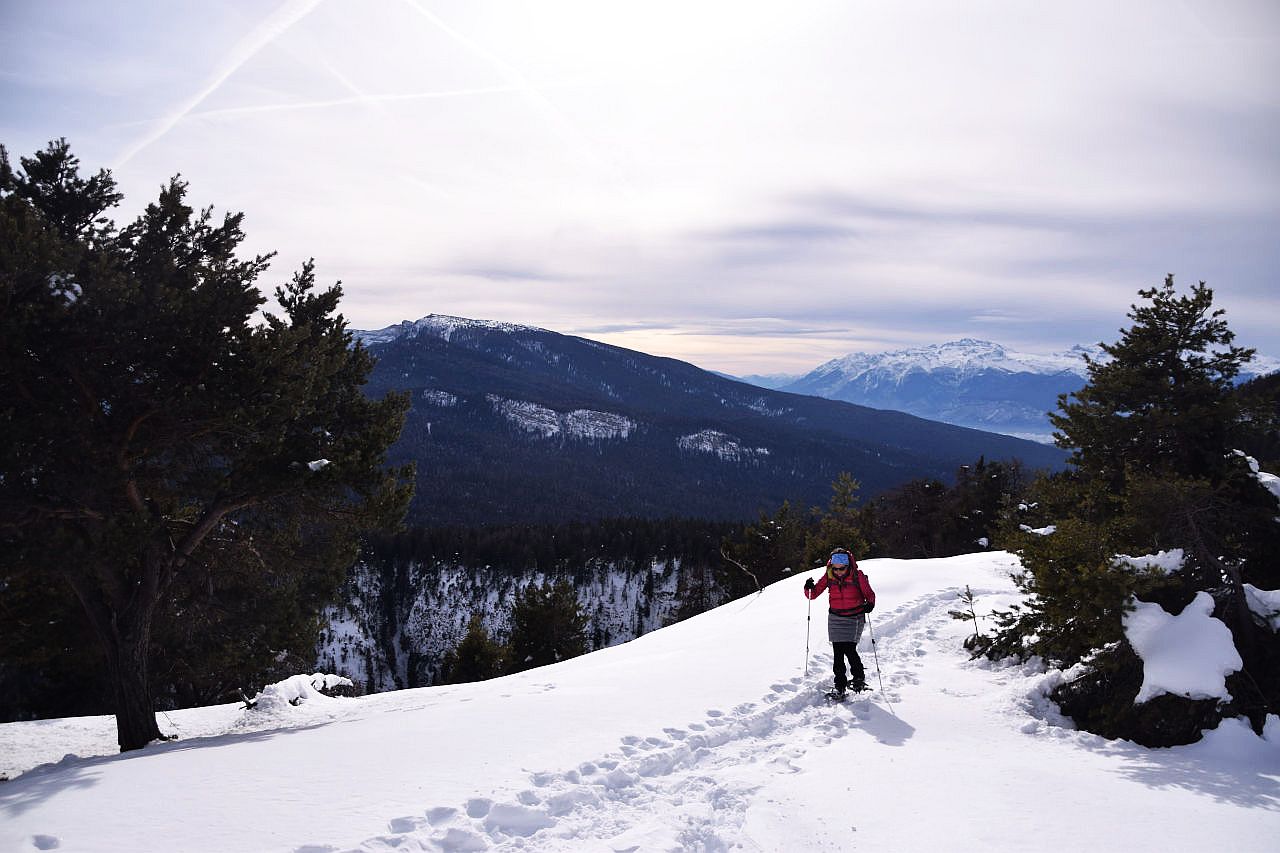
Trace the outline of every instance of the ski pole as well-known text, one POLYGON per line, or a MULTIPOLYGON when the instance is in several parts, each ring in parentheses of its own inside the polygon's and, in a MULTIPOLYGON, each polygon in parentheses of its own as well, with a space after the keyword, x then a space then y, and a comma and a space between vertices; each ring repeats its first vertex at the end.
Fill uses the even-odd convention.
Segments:
POLYGON ((806 622, 806 637, 805 660, 804 674, 806 678, 808 674, 809 656, 810 625, 811 619, 812 599, 809 598, 806 622))
POLYGON ((866 616, 867 624, 873 651, 873 655, 876 665, 877 677, 879 682, 882 695, 884 694, 884 689, 877 649, 869 612, 866 616))

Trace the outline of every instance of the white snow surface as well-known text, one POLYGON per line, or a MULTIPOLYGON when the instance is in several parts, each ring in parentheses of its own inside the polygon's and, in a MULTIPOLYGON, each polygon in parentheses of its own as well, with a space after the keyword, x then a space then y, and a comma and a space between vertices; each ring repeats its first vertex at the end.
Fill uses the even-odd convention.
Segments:
POLYGON ((1244 584, 1246 599, 1251 612, 1260 618, 1269 626, 1272 631, 1280 631, 1280 590, 1262 590, 1250 584, 1244 584))
POLYGON ((1028 525, 1023 524, 1018 526, 1024 532, 1045 536, 1051 535, 1055 533, 1057 528, 1056 525, 1049 525, 1039 528, 1033 528, 1028 525))
POLYGON ((960 644, 971 627, 946 615, 967 583, 983 612, 1018 600, 1009 576, 1017 560, 1001 551, 937 560, 863 560, 880 602, 872 621, 880 674, 866 634, 861 648, 873 685, 884 689, 832 706, 820 697, 831 676, 829 647, 816 617, 806 673, 804 572, 687 621, 570 661, 485 683, 409 690, 350 699, 316 697, 260 712, 235 704, 161 714, 161 727, 181 739, 116 756, 111 718, 95 717, 0 725, 0 772, 16 778, 0 785, 0 851, 293 851, 822 851, 844 850, 1271 851, 1280 832, 1280 719, 1271 716, 1263 738, 1232 719, 1192 746, 1155 751, 1074 731, 1044 696, 1063 674, 970 661, 960 644))
POLYGON ((1125 563, 1140 570, 1155 571, 1168 575, 1180 570, 1183 566, 1185 559, 1184 549, 1176 548, 1165 551, 1161 551, 1154 554, 1137 557, 1126 555, 1116 555, 1114 559, 1115 563, 1125 563))
POLYGON ((1124 633, 1143 663, 1144 678, 1134 704, 1141 704, 1165 692, 1196 699, 1217 698, 1225 701, 1232 699, 1225 685, 1226 676, 1241 669, 1243 663, 1225 623, 1213 617, 1214 601, 1207 592, 1199 592, 1179 615, 1171 615, 1158 604, 1135 601, 1135 608, 1124 616, 1124 633))
POLYGON ((1259 482, 1280 501, 1280 477, 1273 474, 1260 470, 1260 465, 1256 459, 1238 450, 1234 453, 1244 458, 1246 462, 1259 482))

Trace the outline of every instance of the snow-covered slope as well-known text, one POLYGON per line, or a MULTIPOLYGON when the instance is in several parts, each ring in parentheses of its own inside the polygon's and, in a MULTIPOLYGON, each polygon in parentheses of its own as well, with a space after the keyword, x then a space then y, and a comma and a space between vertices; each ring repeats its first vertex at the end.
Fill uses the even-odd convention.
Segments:
MULTIPOLYGON (((0 771, 11 776, 43 761, 57 761, 0 785, 0 849, 7 851, 368 851, 955 850, 1273 850, 1280 827, 1280 719, 1270 717, 1266 739, 1231 720, 1193 746, 1154 751, 1073 731, 1042 698, 1061 674, 969 662, 959 645, 969 627, 948 617, 959 588, 973 586, 981 614, 1012 601, 1011 556, 995 553, 929 561, 866 561, 881 604, 872 618, 884 691, 844 705, 826 705, 818 691, 830 679, 828 647, 817 617, 805 673, 806 606, 799 576, 632 642, 546 668, 480 684, 412 690, 353 699, 310 698, 295 707, 281 701, 252 712, 233 705, 171 713, 159 721, 181 740, 125 755, 110 755, 114 737, 109 717, 0 725, 0 771)), ((861 650, 878 685, 869 637, 861 650)))

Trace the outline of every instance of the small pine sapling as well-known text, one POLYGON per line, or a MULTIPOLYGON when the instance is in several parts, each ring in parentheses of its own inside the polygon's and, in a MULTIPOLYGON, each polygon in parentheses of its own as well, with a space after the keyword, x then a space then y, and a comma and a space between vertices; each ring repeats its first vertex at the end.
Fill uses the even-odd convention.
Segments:
POLYGON ((965 646, 971 649, 978 645, 981 641, 981 634, 979 629, 980 621, 975 608, 975 598, 970 587, 967 583, 964 592, 958 593, 957 597, 965 609, 948 611, 949 615, 954 619, 973 622, 975 633, 973 639, 966 639, 965 646))

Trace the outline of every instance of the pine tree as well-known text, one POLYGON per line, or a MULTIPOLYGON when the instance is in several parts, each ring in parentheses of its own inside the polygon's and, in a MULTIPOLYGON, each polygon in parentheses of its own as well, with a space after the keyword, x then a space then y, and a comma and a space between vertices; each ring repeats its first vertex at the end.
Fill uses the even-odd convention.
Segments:
POLYGON ((64 584, 79 603, 104 654, 122 749, 135 749, 161 737, 154 713, 150 671, 156 624, 181 619, 170 608, 191 597, 200 579, 216 594, 220 579, 239 572, 237 599, 254 601, 254 585, 296 573, 295 589, 334 587, 363 527, 398 521, 408 500, 407 472, 384 469, 385 452, 398 434, 408 402, 400 396, 371 401, 360 392, 373 364, 368 352, 353 343, 338 309, 340 287, 317 291, 311 262, 274 293, 283 313, 255 320, 264 300, 256 286, 271 257, 238 258, 242 216, 196 212, 185 203, 186 185, 175 177, 136 221, 118 231, 105 214, 120 198, 107 171, 83 180, 67 145, 60 140, 13 170, 0 154, 0 419, 0 561, 0 585, 37 571, 64 584))
POLYGON ((720 568, 720 581, 730 599, 755 592, 763 587, 796 571, 809 569, 806 545, 811 525, 804 513, 793 508, 789 501, 785 501, 773 515, 762 512, 758 521, 744 529, 741 536, 725 537, 721 551, 724 561, 720 568))
POLYGON ((1236 466, 1230 457, 1230 437, 1239 421, 1240 411, 1233 383, 1243 365, 1253 357, 1254 350, 1232 346, 1233 336, 1220 309, 1212 311, 1213 293, 1202 281, 1186 296, 1178 295, 1170 274, 1162 287, 1141 290, 1138 295, 1151 304, 1130 306, 1131 327, 1122 331, 1118 343, 1101 345, 1107 358, 1088 361, 1089 382, 1080 391, 1059 397, 1060 413, 1050 413, 1058 445, 1072 451, 1071 462, 1091 476, 1103 478, 1113 488, 1123 490, 1126 469, 1148 474, 1221 480, 1236 466))
POLYGON ((507 666, 508 649, 493 639, 485 628, 481 614, 475 613, 471 618, 465 635, 456 648, 445 655, 442 666, 442 683, 453 684, 485 680, 502 675, 507 666))
POLYGON ((511 618, 512 624, 510 640, 510 666, 514 672, 557 662, 581 655, 587 651, 586 620, 573 587, 565 581, 554 584, 545 581, 542 585, 530 585, 517 599, 513 606, 511 618))
POLYGON ((1252 653, 1254 630, 1242 584, 1275 581, 1274 554, 1280 542, 1275 499, 1262 488, 1232 444, 1248 414, 1232 382, 1253 351, 1231 345, 1233 336, 1203 281, 1186 297, 1176 293, 1170 276, 1162 287, 1139 291, 1146 304, 1131 307, 1132 324, 1117 343, 1103 346, 1108 358, 1089 362, 1090 383, 1073 395, 1060 398, 1061 412, 1053 415, 1059 445, 1072 451, 1072 470, 1034 483, 1025 505, 1039 517, 1032 525, 1013 519, 1006 539, 1021 556, 1025 571, 1019 580, 1028 597, 1023 607, 1002 616, 994 653, 1041 654, 1070 665, 1093 651, 1123 642, 1122 616, 1137 595, 1180 608, 1201 588, 1216 591, 1245 662, 1259 673, 1266 669, 1265 657, 1252 653), (1183 569, 1172 577, 1136 569, 1114 555, 1139 554, 1181 547, 1187 558, 1183 569), (1041 526, 1051 520, 1057 530, 1048 536, 1013 530, 1041 526))
POLYGON ((806 538, 804 567, 824 564, 834 549, 847 548, 857 559, 867 556, 868 546, 864 533, 864 518, 858 508, 858 492, 861 486, 849 472, 841 472, 832 484, 832 496, 825 513, 821 514, 816 528, 806 538))

